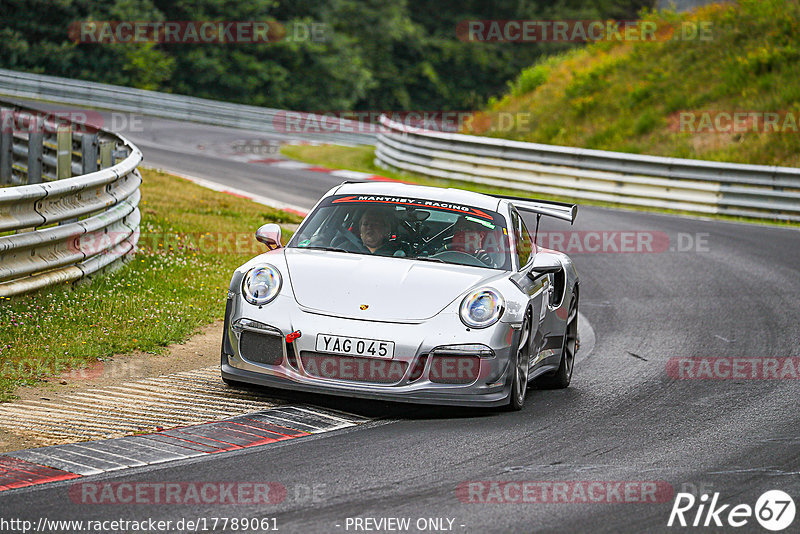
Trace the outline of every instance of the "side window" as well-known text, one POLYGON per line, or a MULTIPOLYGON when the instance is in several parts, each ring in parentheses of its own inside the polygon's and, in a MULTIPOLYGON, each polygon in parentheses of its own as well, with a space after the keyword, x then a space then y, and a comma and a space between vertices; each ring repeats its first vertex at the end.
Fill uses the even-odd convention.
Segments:
POLYGON ((519 267, 522 268, 529 262, 532 251, 532 239, 521 217, 516 210, 512 208, 511 210, 514 239, 516 246, 516 253, 519 267))
POLYGON ((520 265, 524 266, 530 261, 530 257, 533 251, 532 239, 523 219, 519 216, 521 238, 519 247, 520 265))

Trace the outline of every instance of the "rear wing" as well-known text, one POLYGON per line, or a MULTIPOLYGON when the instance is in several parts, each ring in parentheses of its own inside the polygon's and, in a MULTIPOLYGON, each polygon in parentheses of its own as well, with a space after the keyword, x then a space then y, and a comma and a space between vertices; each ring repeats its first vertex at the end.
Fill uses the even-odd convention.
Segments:
POLYGON ((568 203, 527 198, 498 195, 491 195, 511 202, 515 208, 521 211, 536 213, 537 217, 542 215, 557 218, 574 224, 578 209, 577 205, 568 203))

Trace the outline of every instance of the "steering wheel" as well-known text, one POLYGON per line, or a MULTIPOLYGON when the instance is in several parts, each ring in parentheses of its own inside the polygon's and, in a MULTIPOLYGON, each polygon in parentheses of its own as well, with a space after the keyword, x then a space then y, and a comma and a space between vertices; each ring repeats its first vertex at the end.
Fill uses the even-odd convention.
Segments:
POLYGON ((495 267, 495 263, 490 254, 486 251, 482 249, 479 249, 472 254, 475 258, 482 262, 485 265, 491 267, 495 267))
POLYGON ((341 229, 337 232, 337 236, 331 240, 331 247, 342 248, 348 250, 352 250, 363 253, 369 253, 369 251, 363 243, 350 231, 346 229, 341 229))
POLYGON ((455 252, 468 255, 479 260, 481 262, 481 266, 496 267, 495 262, 487 251, 480 249, 470 253, 458 250, 448 250, 448 247, 452 245, 455 236, 449 235, 441 237, 437 236, 432 237, 431 241, 425 246, 430 246, 431 244, 439 246, 434 255, 444 252, 455 252), (434 242, 438 241, 442 243, 434 242))

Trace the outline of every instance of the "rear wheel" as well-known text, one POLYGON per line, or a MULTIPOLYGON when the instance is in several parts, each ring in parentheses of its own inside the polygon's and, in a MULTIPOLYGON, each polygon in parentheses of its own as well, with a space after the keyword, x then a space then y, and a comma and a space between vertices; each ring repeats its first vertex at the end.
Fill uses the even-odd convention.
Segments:
POLYGON ((506 409, 510 411, 516 411, 521 410, 524 404, 527 391, 529 373, 530 355, 530 342, 531 334, 532 314, 529 308, 525 315, 514 361, 514 372, 511 391, 506 409))
POLYGON ((577 293, 573 293, 571 299, 566 324, 564 338, 562 346, 562 359, 559 367, 554 374, 544 376, 540 379, 539 384, 542 388, 551 389, 562 389, 569 386, 573 372, 575 357, 578 346, 578 330, 577 326, 578 306, 578 297, 577 293))

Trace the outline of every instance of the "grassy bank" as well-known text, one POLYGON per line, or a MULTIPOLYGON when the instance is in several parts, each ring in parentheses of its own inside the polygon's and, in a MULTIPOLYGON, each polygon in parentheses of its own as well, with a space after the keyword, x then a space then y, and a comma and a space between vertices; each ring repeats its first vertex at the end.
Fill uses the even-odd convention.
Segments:
POLYGON ((643 18, 658 27, 656 41, 605 41, 545 59, 522 72, 502 99, 491 101, 484 116, 477 118, 466 132, 525 141, 664 156, 771 165, 800 166, 800 84, 796 83, 800 53, 800 3, 796 0, 741 0, 707 6, 691 14, 650 13, 643 18), (765 125, 767 113, 777 113, 776 127, 765 125), (733 112, 749 113, 734 127, 733 112), (501 124, 500 118, 514 117, 517 121, 501 124))
POLYGON ((253 238, 255 228, 268 222, 298 223, 299 217, 229 195, 208 190, 168 174, 145 170, 143 175, 141 211, 142 215, 140 249, 132 261, 116 272, 96 278, 91 285, 66 285, 4 300, 0 304, 0 401, 12 400, 14 389, 112 356, 137 350, 156 353, 169 344, 184 341, 200 327, 222 317, 227 289, 233 269, 265 248, 253 238))
MULTIPOLYGON (((546 58, 522 72, 501 99, 491 99, 485 111, 464 124, 464 133, 548 144, 714 161, 800 167, 800 86, 797 82, 797 65, 800 60, 800 0, 741 0, 706 6, 692 13, 645 12, 641 27, 655 28, 653 40, 615 40, 603 41, 546 58)), ((475 191, 520 195, 516 191, 384 170, 375 166, 371 147, 287 146, 281 152, 290 158, 328 167, 361 171, 428 185, 458 187, 475 191)), ((717 219, 797 226, 793 223, 714 215, 717 219)), ((623 206, 627 209, 693 215, 687 212, 623 206)), ((583 201, 579 203, 619 208, 614 203, 583 201)), ((571 199, 542 196, 553 200, 571 199)))

